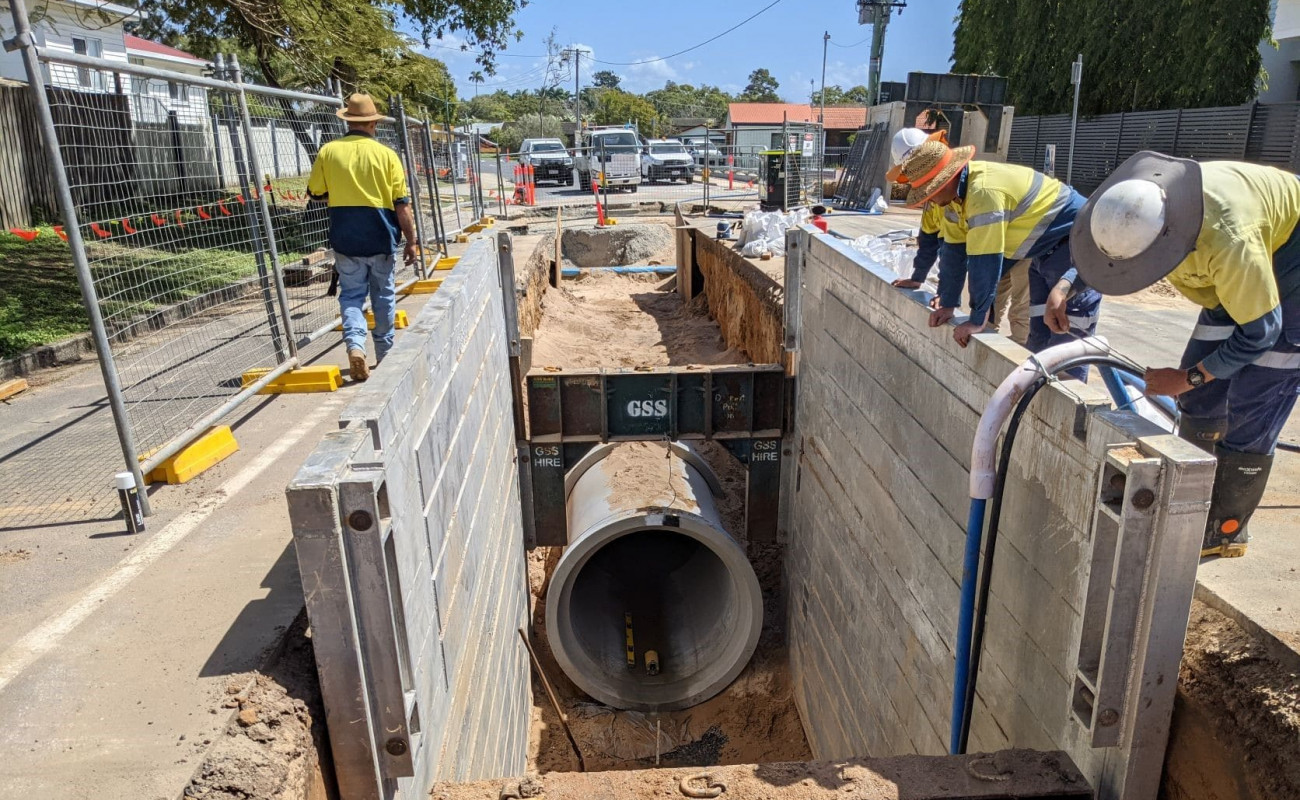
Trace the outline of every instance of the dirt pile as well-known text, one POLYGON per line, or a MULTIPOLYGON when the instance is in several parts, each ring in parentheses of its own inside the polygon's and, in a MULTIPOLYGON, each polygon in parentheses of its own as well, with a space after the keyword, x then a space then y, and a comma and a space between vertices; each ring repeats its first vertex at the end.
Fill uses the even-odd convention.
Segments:
POLYGON ((184 792, 184 797, 206 800, 295 800, 328 796, 323 782, 328 771, 317 760, 327 757, 328 746, 324 732, 324 717, 305 611, 287 633, 283 652, 265 672, 231 680, 226 701, 216 714, 238 709, 222 737, 215 742, 184 792))
POLYGON ((622 225, 602 229, 592 228, 571 228, 564 231, 561 240, 563 258, 573 266, 588 268, 652 263, 673 264, 675 260, 674 232, 668 225, 655 223, 622 225))
POLYGON ((712 365, 745 363, 744 355, 727 347, 703 300, 685 306, 680 297, 662 277, 592 273, 573 280, 566 280, 560 289, 548 288, 542 300, 543 315, 533 338, 532 367, 584 368, 611 367, 633 368, 678 365, 712 365))
POLYGON ((1200 602, 1193 603, 1179 680, 1179 691, 1168 751, 1162 797, 1166 800, 1236 800, 1292 800, 1300 796, 1300 676, 1293 665, 1282 664, 1269 653, 1264 643, 1226 616, 1200 602))

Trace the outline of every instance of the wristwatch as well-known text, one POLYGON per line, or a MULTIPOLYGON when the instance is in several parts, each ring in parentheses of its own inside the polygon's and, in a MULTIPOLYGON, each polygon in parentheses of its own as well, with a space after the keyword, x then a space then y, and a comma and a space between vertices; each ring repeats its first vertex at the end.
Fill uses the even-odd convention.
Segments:
POLYGON ((1188 384, 1195 388, 1200 387, 1205 383, 1205 375, 1197 366, 1193 366, 1186 371, 1186 377, 1188 384))

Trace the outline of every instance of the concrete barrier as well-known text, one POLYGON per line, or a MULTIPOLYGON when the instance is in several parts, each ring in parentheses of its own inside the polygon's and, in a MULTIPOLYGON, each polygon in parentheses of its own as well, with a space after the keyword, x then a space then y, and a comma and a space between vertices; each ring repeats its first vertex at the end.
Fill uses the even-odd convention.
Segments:
MULTIPOLYGON (((996 333, 978 336, 965 350, 953 343, 950 326, 931 330, 919 295, 891 288, 888 274, 842 243, 805 229, 792 244, 796 282, 787 277, 786 306, 800 311, 786 342, 798 342, 798 400, 793 444, 799 457, 787 567, 792 670, 802 718, 817 758, 946 753, 949 737, 952 677, 971 446, 978 418, 998 383, 1029 354, 996 333)), ((1020 429, 1008 479, 970 747, 972 752, 1017 747, 1067 751, 1103 798, 1155 798, 1197 562, 1196 549, 1214 466, 1188 445, 1127 414, 1114 413, 1101 389, 1068 380, 1041 391, 1020 429), (1162 504, 1119 534, 1124 554, 1116 557, 1114 525, 1101 500, 1103 470, 1128 469, 1130 489, 1143 473, 1162 504), (1123 657, 1132 673, 1096 675, 1096 653, 1123 657), (1111 569, 1140 589, 1141 597, 1112 590, 1111 569), (1114 708, 1093 709, 1086 698, 1115 697, 1114 708)))
POLYGON ((526 624, 528 597, 514 437, 505 302, 494 244, 486 238, 472 245, 342 416, 340 430, 326 437, 289 486, 288 499, 338 782, 343 800, 422 798, 435 780, 471 780, 519 774, 525 768, 531 709, 529 657, 515 631, 526 624))

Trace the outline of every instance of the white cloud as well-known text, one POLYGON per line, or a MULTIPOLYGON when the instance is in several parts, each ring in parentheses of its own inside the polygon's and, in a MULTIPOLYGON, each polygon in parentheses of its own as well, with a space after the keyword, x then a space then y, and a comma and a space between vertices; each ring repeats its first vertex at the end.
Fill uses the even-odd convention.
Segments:
MULTIPOLYGON (((679 72, 667 61, 660 60, 634 64, 624 68, 624 87, 635 92, 643 92, 661 88, 666 81, 679 79, 679 72)), ((644 59, 653 59, 658 57, 651 54, 644 59)))

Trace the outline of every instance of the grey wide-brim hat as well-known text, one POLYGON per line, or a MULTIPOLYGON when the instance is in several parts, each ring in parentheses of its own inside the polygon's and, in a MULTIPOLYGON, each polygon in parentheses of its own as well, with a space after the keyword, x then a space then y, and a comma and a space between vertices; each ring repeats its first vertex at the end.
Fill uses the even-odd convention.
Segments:
POLYGON ((1202 173, 1199 163, 1150 151, 1141 151, 1126 160, 1090 197, 1077 216, 1070 233, 1071 258, 1081 278, 1089 285, 1103 294, 1122 295, 1133 293, 1153 284, 1173 271, 1195 248, 1203 223, 1202 173), (1123 260, 1112 259, 1101 250, 1094 239, 1091 224, 1094 202, 1119 181, 1139 179, 1154 182, 1164 190, 1166 201, 1165 228, 1152 244, 1139 255, 1123 260))

